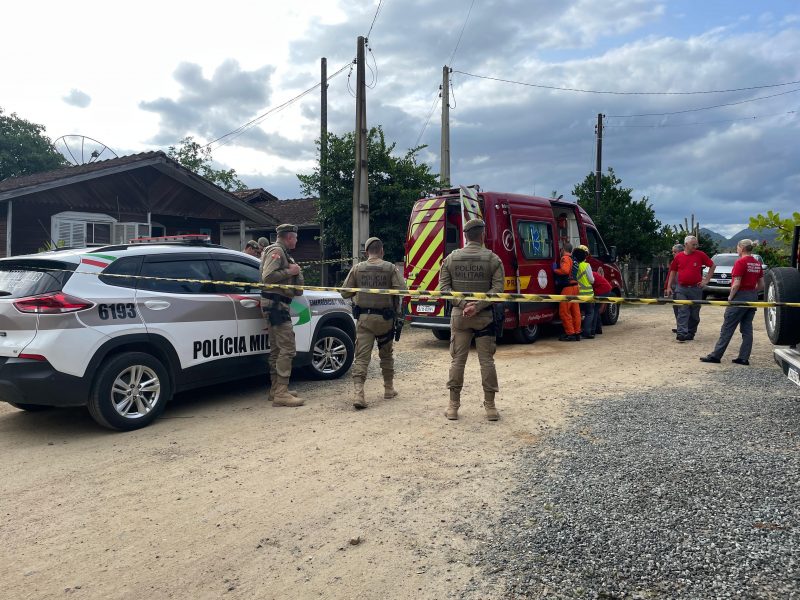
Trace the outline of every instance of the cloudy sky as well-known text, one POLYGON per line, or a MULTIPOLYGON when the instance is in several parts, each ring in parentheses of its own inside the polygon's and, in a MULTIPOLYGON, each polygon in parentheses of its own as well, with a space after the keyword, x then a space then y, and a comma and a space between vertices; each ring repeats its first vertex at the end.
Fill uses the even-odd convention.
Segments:
POLYGON ((345 69, 329 81, 329 130, 340 135, 354 128, 354 73, 348 78, 358 35, 369 34, 367 124, 381 126, 402 152, 418 143, 429 145, 421 156, 438 173, 441 111, 437 96, 444 64, 452 67, 451 131, 452 181, 498 191, 571 196, 572 187, 594 169, 596 114, 605 114, 604 168, 611 166, 637 199, 647 195, 662 222, 678 223, 693 212, 703 225, 729 235, 746 225, 747 217, 770 209, 784 213, 800 209, 800 10, 797 0, 604 0, 359 0, 141 2, 126 5, 88 0, 80 3, 12 1, 4 4, 0 108, 45 125, 50 138, 76 133, 95 138, 122 154, 169 147, 188 134, 207 144, 268 112, 252 126, 211 145, 218 166, 235 168, 248 186, 263 187, 283 199, 300 195, 296 174, 310 172, 314 165, 320 113, 318 88, 283 108, 278 107, 320 82, 320 57, 327 57, 329 75, 345 69))

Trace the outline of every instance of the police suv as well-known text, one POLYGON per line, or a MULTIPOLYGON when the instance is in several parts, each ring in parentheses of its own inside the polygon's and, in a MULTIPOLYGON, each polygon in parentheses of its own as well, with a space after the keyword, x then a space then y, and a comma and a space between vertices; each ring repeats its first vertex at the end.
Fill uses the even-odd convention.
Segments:
MULTIPOLYGON (((174 236, 166 238, 145 238, 123 245, 61 250, 0 260, 0 399, 20 409, 32 411, 54 406, 87 406, 92 417, 103 426, 124 431, 144 427, 156 419, 175 392, 266 373, 266 355, 269 351, 266 323, 260 308, 260 289, 249 284, 260 282, 259 259, 209 243, 204 236, 174 236), (208 281, 236 282, 222 285, 208 281)), ((349 305, 338 293, 309 291, 293 300, 290 307, 298 352, 294 363, 319 379, 339 378, 348 370, 353 360, 355 329, 349 305)))

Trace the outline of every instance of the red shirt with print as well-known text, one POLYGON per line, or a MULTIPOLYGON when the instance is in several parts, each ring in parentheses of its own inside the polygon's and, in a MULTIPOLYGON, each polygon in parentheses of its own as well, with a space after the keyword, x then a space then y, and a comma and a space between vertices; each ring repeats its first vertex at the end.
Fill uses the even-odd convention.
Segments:
POLYGON ((696 250, 689 254, 682 252, 676 255, 670 266, 670 271, 677 271, 678 285, 689 287, 697 286, 702 280, 702 272, 703 266, 712 267, 713 263, 709 257, 701 250, 696 250))
POLYGON ((763 269, 760 262, 752 256, 743 256, 736 261, 733 267, 731 274, 731 278, 741 277, 740 290, 745 291, 751 291, 756 289, 758 282, 763 276, 763 269))
POLYGON ((612 291, 612 287, 608 280, 601 275, 597 272, 594 272, 594 276, 595 280, 593 284, 593 290, 595 295, 607 294, 612 291))

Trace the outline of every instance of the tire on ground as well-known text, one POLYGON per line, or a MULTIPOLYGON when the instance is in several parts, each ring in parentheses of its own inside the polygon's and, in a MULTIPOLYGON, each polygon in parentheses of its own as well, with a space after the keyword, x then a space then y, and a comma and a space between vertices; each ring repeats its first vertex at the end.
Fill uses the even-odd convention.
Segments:
POLYGON ((172 396, 172 387, 168 372, 160 360, 149 354, 141 352, 125 352, 106 359, 99 368, 92 387, 87 406, 90 414, 97 423, 107 428, 124 431, 139 429, 152 423, 163 411, 165 406, 172 396), (115 395, 112 391, 115 381, 132 368, 137 366, 147 368, 155 374, 159 388, 155 402, 148 410, 128 416, 121 414, 115 407, 115 399, 119 401, 123 400, 119 394, 115 395))
POLYGON ((437 340, 444 341, 449 341, 451 334, 449 327, 448 329, 433 329, 431 330, 434 336, 437 340))
POLYGON ((341 329, 331 326, 321 328, 312 347, 312 362, 304 369, 311 377, 321 380, 329 380, 338 378, 345 374, 352 364, 354 357, 354 344, 352 339, 341 329), (336 361, 333 365, 330 360, 323 360, 322 354, 325 350, 325 344, 334 347, 343 347, 345 354, 343 362, 336 361))
MULTIPOLYGON (((618 322, 621 305, 617 303, 608 303, 605 311, 601 315, 601 324, 609 326, 614 325, 618 322)), ((611 295, 618 296, 620 295, 618 290, 614 290, 611 295)))
MULTIPOLYGON (((766 331, 771 342, 776 345, 792 345, 800 343, 800 308, 774 307, 764 309, 766 331)), ((765 276, 765 300, 775 302, 800 302, 800 271, 787 267, 776 267, 768 270, 765 276)))
POLYGON ((516 343, 525 344, 530 344, 534 342, 539 338, 540 328, 538 324, 532 324, 526 327, 520 327, 513 330, 513 338, 516 343))

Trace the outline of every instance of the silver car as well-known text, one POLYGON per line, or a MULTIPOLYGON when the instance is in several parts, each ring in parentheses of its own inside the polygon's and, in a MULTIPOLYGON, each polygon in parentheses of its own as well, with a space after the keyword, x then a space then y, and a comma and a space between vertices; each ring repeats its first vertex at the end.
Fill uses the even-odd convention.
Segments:
MULTIPOLYGON (((739 257, 737 253, 721 253, 713 256, 712 259, 715 265, 714 275, 710 280, 708 285, 703 288, 703 298, 714 295, 727 296, 730 291, 732 281, 731 272, 734 264, 739 257)), ((751 255, 760 262, 764 271, 768 268, 761 256, 757 254, 751 255)), ((705 277, 708 268, 704 268, 703 273, 705 277)), ((764 294, 761 291, 759 295, 764 294)))

